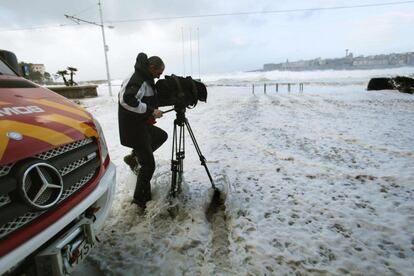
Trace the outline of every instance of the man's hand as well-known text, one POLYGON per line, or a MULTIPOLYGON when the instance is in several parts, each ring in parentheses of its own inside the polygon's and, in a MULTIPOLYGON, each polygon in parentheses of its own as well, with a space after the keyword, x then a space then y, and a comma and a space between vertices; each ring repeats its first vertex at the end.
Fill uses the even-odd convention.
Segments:
POLYGON ((154 109, 153 113, 152 114, 153 117, 156 118, 161 118, 163 115, 162 111, 158 109, 154 109))

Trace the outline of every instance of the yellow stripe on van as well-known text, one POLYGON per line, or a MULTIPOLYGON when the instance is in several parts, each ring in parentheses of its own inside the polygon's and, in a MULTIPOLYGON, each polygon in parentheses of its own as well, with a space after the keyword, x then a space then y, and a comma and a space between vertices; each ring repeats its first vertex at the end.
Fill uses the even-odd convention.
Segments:
POLYGON ((71 118, 57 114, 51 114, 49 115, 44 115, 37 117, 45 120, 55 122, 62 124, 63 124, 77 130, 83 134, 87 137, 97 137, 98 139, 98 134, 95 129, 94 129, 90 126, 87 124, 71 118))
POLYGON ((2 101, 0 101, 0 105, 9 105, 10 103, 2 101))
POLYGON ((16 121, 6 120, 1 121, 2 126, 0 130, 0 136, 6 136, 8 131, 14 131, 20 133, 25 136, 31 137, 45 142, 54 145, 66 144, 74 141, 72 138, 66 135, 48 128, 38 126, 20 122, 16 121))
POLYGON ((0 138, 0 161, 3 157, 4 153, 6 150, 8 143, 9 139, 5 133, 1 133, 0 138))
POLYGON ((81 116, 88 119, 91 119, 91 117, 84 111, 80 108, 71 107, 66 105, 43 99, 27 99, 27 101, 51 107, 65 111, 81 116))

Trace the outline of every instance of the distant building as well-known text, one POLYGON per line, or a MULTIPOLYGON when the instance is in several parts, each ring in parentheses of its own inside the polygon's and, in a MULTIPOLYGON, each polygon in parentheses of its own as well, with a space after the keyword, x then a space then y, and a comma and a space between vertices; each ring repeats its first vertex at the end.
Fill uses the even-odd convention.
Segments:
POLYGON ((299 61, 291 62, 287 61, 286 63, 281 66, 284 68, 289 69, 293 69, 307 67, 310 65, 310 61, 305 61, 301 60, 299 61))
POLYGON ((350 51, 349 54, 347 48, 346 56, 341 58, 327 59, 318 58, 311 60, 303 60, 291 62, 287 61, 283 63, 268 63, 263 65, 263 71, 280 70, 289 70, 294 71, 313 70, 336 69, 346 69, 350 70, 355 69, 362 69, 385 68, 409 66, 414 66, 414 52, 410 52, 398 54, 398 53, 369 56, 366 57, 362 56, 355 57, 350 51))
POLYGON ((353 62, 353 66, 358 67, 367 67, 374 66, 372 67, 379 66, 386 66, 390 64, 389 61, 388 57, 382 56, 371 56, 369 57, 359 57, 355 58, 353 62))
POLYGON ((263 71, 270 71, 277 70, 281 69, 281 64, 276 64, 270 63, 268 64, 264 64, 263 67, 263 71))
POLYGON ((45 68, 44 64, 30 64, 31 70, 34 72, 40 72, 43 76, 45 72, 45 68))

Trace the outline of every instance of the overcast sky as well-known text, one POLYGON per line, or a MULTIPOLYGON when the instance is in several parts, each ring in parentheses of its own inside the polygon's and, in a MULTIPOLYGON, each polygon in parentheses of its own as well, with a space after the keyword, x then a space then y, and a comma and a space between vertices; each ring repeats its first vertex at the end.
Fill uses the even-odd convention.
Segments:
MULTIPOLYGON (((113 30, 105 27, 111 79, 123 79, 132 71, 136 55, 142 51, 149 55, 159 55, 166 63, 165 74, 190 75, 198 77, 200 66, 201 76, 206 74, 253 70, 261 68, 264 63, 300 60, 321 57, 331 58, 344 56, 347 48, 356 55, 367 55, 413 51, 414 2, 395 5, 347 9, 303 11, 309 9, 402 2, 397 0, 300 0, 291 1, 271 0, 235 0, 219 1, 205 0, 193 1, 189 0, 163 1, 103 0, 104 26, 114 26, 113 30), (137 19, 254 12, 298 10, 302 11, 237 15, 197 17, 178 19, 121 22, 137 19)), ((0 0, 0 48, 15 52, 20 61, 45 64, 46 70, 52 74, 71 65, 79 70, 76 80, 106 79, 106 74, 101 28, 91 24, 77 24, 65 18, 63 14, 74 15, 85 20, 100 23, 97 0, 76 0, 66 1, 44 0, 0 0)))

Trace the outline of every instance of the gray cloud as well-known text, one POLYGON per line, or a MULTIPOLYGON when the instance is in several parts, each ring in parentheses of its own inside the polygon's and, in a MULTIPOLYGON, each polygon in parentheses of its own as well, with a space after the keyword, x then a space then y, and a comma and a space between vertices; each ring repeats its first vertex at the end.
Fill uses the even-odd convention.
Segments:
MULTIPOLYGON (((152 21, 139 21, 126 23, 112 22, 116 29, 106 29, 111 75, 115 78, 123 78, 131 69, 137 53, 141 51, 162 56, 167 64, 166 73, 183 74, 182 37, 182 27, 184 31, 184 39, 186 70, 188 75, 190 66, 190 57, 193 58, 193 72, 197 71, 197 28, 199 29, 201 66, 202 73, 258 69, 264 63, 309 58, 339 56, 348 48, 361 54, 366 54, 374 49, 379 53, 399 50, 404 51, 412 50, 410 38, 402 33, 414 27, 412 20, 399 20, 404 14, 406 18, 411 18, 414 13, 414 5, 402 5, 376 9, 341 10, 336 11, 260 14, 152 21), (381 30, 400 38, 392 43, 382 43, 381 30), (375 33, 369 22, 378 22, 378 16, 387 16, 388 21, 383 24, 376 24, 375 33), (192 31, 192 57, 190 53, 190 27, 192 31), (351 22, 367 22, 356 27, 351 22)), ((105 78, 102 38, 99 27, 86 24, 76 26, 56 27, 60 24, 74 24, 62 15, 75 14, 84 19, 97 22, 99 18, 96 0, 83 0, 61 1, 47 0, 31 1, 16 0, 2 1, 0 12, 0 33, 1 47, 16 52, 19 58, 29 62, 44 63, 49 71, 53 72, 66 66, 71 65, 79 67, 78 78, 85 79, 94 79, 105 78), (25 30, 9 32, 4 30, 10 29, 44 25, 54 27, 45 29, 25 30)), ((357 1, 325 0, 310 1, 300 0, 293 2, 264 0, 192 1, 188 0, 162 1, 103 0, 104 14, 105 21, 128 20, 132 19, 255 11, 284 10, 314 7, 325 7, 361 4, 357 1)))

